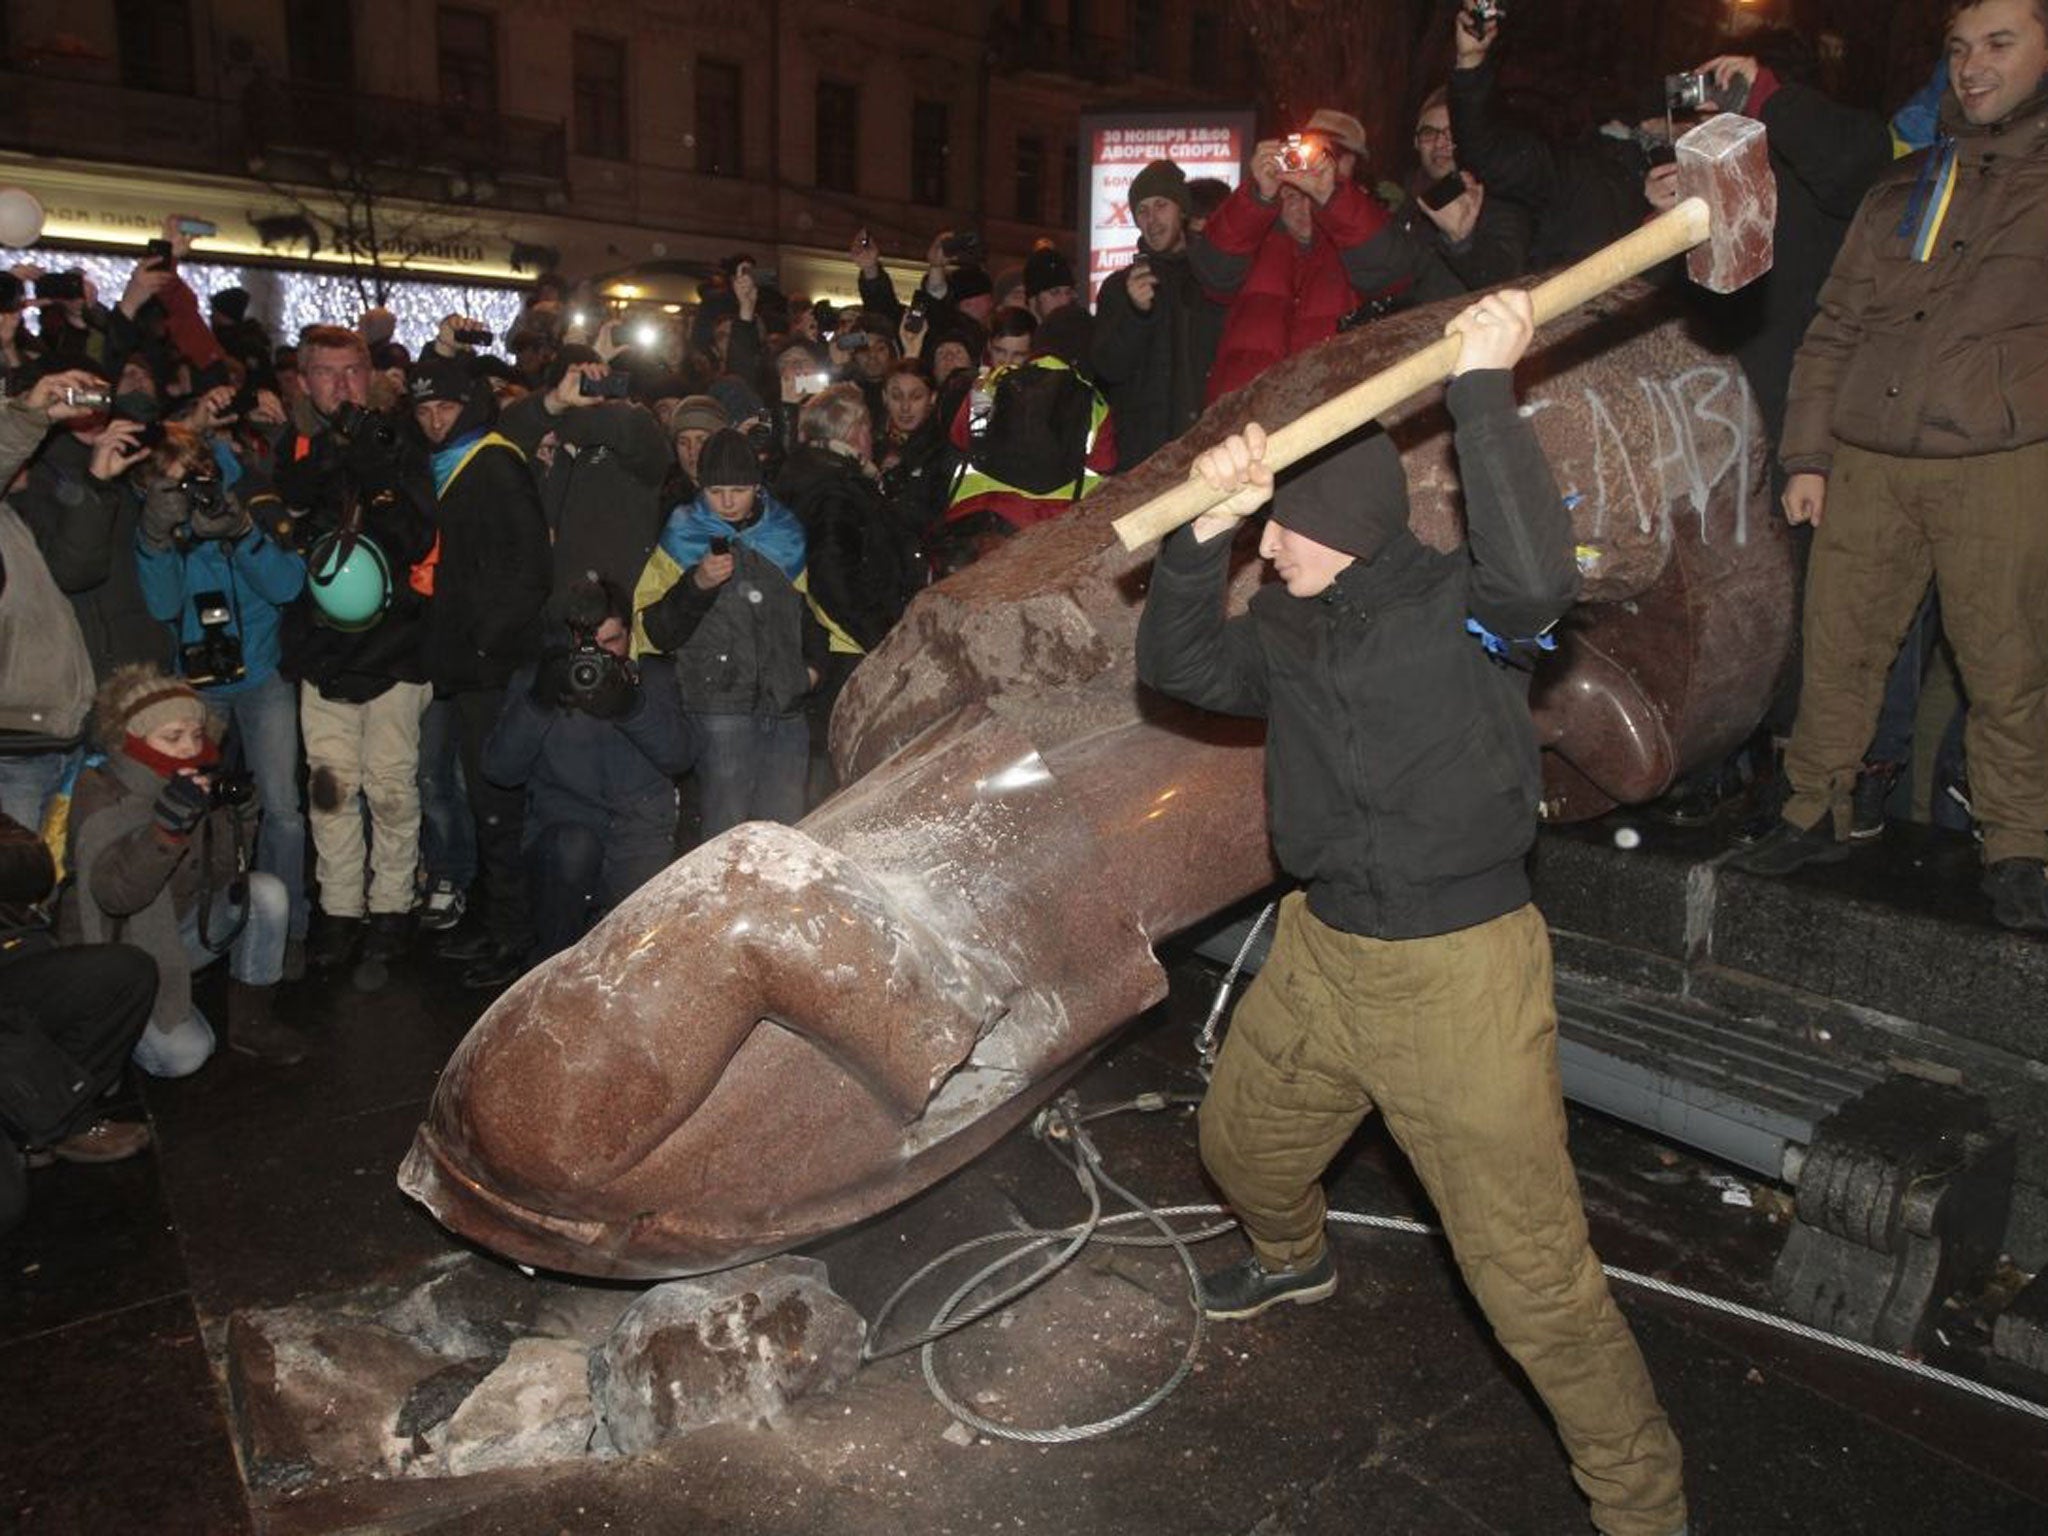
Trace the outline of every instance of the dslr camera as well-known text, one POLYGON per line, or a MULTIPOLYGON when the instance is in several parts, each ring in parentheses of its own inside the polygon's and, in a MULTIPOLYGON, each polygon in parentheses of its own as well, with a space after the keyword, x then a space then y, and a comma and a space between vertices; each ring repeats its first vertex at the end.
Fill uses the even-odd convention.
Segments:
POLYGON ((176 486, 186 500, 187 520, 177 531, 181 537, 192 541, 229 537, 240 528, 242 521, 239 510, 228 503, 220 478, 210 474, 188 473, 176 486))
POLYGON ((222 769, 211 774, 209 793, 210 803, 215 808, 238 808, 253 803, 257 795, 257 785, 253 775, 244 771, 222 769))
MULTIPOLYGON (((239 681, 246 675, 241 644, 229 627, 234 614, 228 598, 221 590, 196 593, 192 604, 201 629, 200 638, 180 647, 180 668, 185 680, 197 688, 239 681)), ((214 779, 215 804, 237 804, 243 802, 221 800, 221 788, 230 776, 218 774, 214 779)))
POLYGON ((564 617, 573 639, 566 675, 569 704, 583 710, 603 693, 615 691, 620 683, 629 689, 638 683, 638 673, 629 660, 615 655, 598 643, 597 633, 611 614, 606 588, 599 582, 586 577, 571 584, 566 595, 564 617))
POLYGON ((362 443, 386 449, 395 449, 399 443, 398 426, 391 417, 345 400, 335 410, 330 420, 331 429, 346 444, 362 443))

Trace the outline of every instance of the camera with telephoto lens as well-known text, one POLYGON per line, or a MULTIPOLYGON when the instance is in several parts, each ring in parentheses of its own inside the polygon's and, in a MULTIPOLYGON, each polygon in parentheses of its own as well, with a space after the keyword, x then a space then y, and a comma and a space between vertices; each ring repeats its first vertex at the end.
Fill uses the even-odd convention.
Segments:
POLYGON ((219 770, 211 776, 209 788, 210 804, 215 808, 236 808, 252 804, 257 796, 257 785, 253 775, 240 770, 219 770))
POLYGON ((391 417, 345 400, 336 407, 330 418, 331 429, 345 444, 364 442, 388 449, 396 447, 399 441, 398 425, 391 417))
POLYGON ((1748 82, 1739 78, 1731 80, 1729 87, 1718 87, 1706 73, 1684 73, 1665 76, 1664 86, 1667 111, 1674 115, 1694 113, 1710 107, 1725 111, 1733 110, 1743 104, 1748 94, 1748 82))
MULTIPOLYGON (((234 612, 226 594, 220 591, 206 591, 193 595, 193 607, 200 626, 200 639, 180 646, 180 669, 186 681, 197 688, 239 681, 246 675, 241 644, 230 628, 234 612)), ((223 781, 217 777, 216 786, 223 781)))
POLYGON ((569 655, 566 677, 570 704, 580 708, 619 681, 630 687, 638 680, 633 664, 607 650, 596 640, 600 629, 611 615, 607 591, 601 582, 586 578, 571 583, 566 594, 564 618, 575 642, 569 655))

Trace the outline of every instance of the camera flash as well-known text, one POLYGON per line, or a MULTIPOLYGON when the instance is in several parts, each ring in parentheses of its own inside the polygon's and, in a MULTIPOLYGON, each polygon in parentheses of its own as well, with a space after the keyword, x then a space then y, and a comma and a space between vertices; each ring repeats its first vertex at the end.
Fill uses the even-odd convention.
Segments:
POLYGON ((654 345, 657 339, 657 330, 651 323, 644 323, 636 329, 636 339, 640 345, 650 347, 654 345))
POLYGON ((586 315, 582 311, 572 312, 571 321, 573 326, 580 328, 587 326, 588 320, 586 315))

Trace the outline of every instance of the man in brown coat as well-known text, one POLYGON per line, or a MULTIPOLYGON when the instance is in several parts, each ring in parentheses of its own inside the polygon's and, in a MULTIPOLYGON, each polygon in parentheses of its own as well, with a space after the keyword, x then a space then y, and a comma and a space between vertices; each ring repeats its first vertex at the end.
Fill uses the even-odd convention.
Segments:
POLYGON ((2040 504, 2048 464, 2048 196, 2048 0, 1977 0, 1953 7, 1946 31, 1950 78, 1938 143, 1885 174, 1860 206, 1796 362, 1781 452, 1788 520, 1816 527, 1806 601, 1803 700, 1784 764, 1793 789, 1778 829, 1732 862, 1767 876, 1847 856, 1854 781, 1878 711, 1886 670, 1932 578, 1971 704, 1966 742, 1974 807, 1984 832, 1984 890, 2001 925, 2048 932, 2048 520, 2040 504))

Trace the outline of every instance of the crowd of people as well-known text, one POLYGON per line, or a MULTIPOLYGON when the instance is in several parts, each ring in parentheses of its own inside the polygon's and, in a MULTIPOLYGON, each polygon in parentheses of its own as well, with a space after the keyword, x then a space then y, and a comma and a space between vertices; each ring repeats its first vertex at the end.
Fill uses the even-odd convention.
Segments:
MULTIPOLYGON (((453 314, 414 357, 380 308, 273 339, 239 288, 199 295, 183 275, 192 242, 175 216, 117 297, 33 270, 0 275, 0 573, 0 1041, 25 1036, 0 1076, 47 1083, 41 1119, 0 1108, 15 1142, 83 1160, 135 1150, 135 1132, 93 1116, 95 1093, 127 1058, 158 1076, 196 1072, 221 1043, 269 1062, 297 1061, 306 1044, 274 999, 306 973, 352 974, 364 986, 428 935, 469 986, 495 989, 566 946, 689 843, 754 817, 794 821, 833 787, 825 729, 840 689, 921 588, 1158 453, 1220 396, 1345 328, 1579 257, 1676 198, 1667 142, 1697 106, 1620 98, 1608 127, 1587 140, 1540 133, 1501 105, 1499 22, 1461 10, 1452 73, 1420 106, 1405 183, 1377 179, 1358 118, 1332 107, 1256 145, 1235 189, 1155 161, 1129 187, 1137 255, 1091 299, 1052 240, 1003 273, 971 232, 942 233, 902 283, 864 229, 851 242, 859 305, 811 302, 742 254, 708 277, 687 320, 627 312, 586 287, 545 276, 502 339, 453 314), (230 982, 217 1024, 193 1003, 192 973, 225 957, 230 982)), ((1895 525, 1852 522, 1825 476, 1875 475, 1869 455, 1940 461, 2022 447, 2034 420, 2020 346, 1981 340, 1975 363, 1920 368, 1905 349, 1866 369, 1871 304, 1892 304, 1884 225, 1909 213, 1963 247, 2025 224, 2031 162, 1991 171, 1999 135, 2035 100, 2037 0, 1978 0, 2025 57, 1972 53, 1890 121, 1827 99, 1797 38, 1769 37, 1705 65, 1707 103, 1764 119, 1782 186, 1777 271, 1710 319, 1726 328, 1783 457, 1793 520, 1818 527, 1828 607, 1809 619, 1808 669, 1826 668, 1827 746, 1791 687, 1769 726, 1794 740, 1786 786, 1752 834, 1766 873, 1817 858, 1881 825, 1903 758, 1897 731, 1872 744, 1873 658, 1912 627, 1892 688, 1912 692, 1945 618, 1972 706, 1947 756, 1985 834, 2000 921, 2048 928, 2036 666, 2009 664, 2012 594, 1966 572, 1905 481, 1884 482, 1916 541, 1869 604, 1867 575, 1835 575, 1895 525), (1945 176, 2009 189, 1984 233, 1962 192, 1927 185, 1928 146, 1945 176), (1937 388, 1976 403, 1928 437, 1937 388), (1929 574, 1957 588, 1937 614, 1929 574)), ((1985 254, 1973 326, 2031 312, 1985 254)), ((1916 320, 1946 298, 1898 301, 1916 320)))

